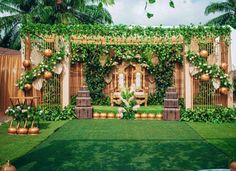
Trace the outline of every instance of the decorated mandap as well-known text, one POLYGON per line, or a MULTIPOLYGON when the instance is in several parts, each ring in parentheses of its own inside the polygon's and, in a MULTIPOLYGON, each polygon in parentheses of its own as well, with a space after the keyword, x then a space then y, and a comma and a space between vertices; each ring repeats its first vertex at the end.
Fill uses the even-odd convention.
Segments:
POLYGON ((22 60, 25 71, 22 75, 17 84, 19 89, 23 90, 27 96, 39 97, 44 105, 49 105, 59 104, 66 107, 77 95, 80 88, 86 86, 89 90, 93 105, 104 105, 119 106, 122 102, 120 96, 123 89, 130 89, 132 86, 134 90, 134 95, 137 104, 146 106, 150 105, 161 104, 167 99, 168 87, 171 93, 171 86, 177 92, 178 96, 173 98, 180 99, 184 99, 184 107, 192 109, 198 107, 210 108, 216 106, 233 107, 231 63, 231 28, 212 26, 207 27, 199 26, 157 27, 90 25, 46 25, 36 24, 23 26, 21 32, 22 56, 22 60))

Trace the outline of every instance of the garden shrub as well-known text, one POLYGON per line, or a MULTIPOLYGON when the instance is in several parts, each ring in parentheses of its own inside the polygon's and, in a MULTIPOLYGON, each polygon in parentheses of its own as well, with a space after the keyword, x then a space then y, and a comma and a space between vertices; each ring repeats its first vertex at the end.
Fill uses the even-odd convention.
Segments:
POLYGON ((181 112, 181 121, 201 122, 207 122, 218 123, 231 122, 235 122, 236 120, 236 108, 228 108, 220 107, 217 107, 213 108, 208 108, 210 109, 204 108, 197 108, 193 110, 189 109, 186 110, 182 109, 181 112))
POLYGON ((71 120, 77 117, 76 116, 74 109, 75 106, 73 105, 69 105, 64 108, 63 108, 59 105, 52 105, 50 106, 42 106, 43 112, 41 120, 42 119, 47 121, 51 121, 66 120, 71 120))

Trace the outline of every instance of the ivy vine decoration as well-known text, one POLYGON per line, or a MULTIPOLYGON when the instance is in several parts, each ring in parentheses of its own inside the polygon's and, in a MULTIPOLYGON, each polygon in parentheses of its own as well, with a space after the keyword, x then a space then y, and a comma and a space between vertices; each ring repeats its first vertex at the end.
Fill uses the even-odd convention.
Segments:
POLYGON ((183 37, 184 43, 189 44, 193 38, 198 38, 196 39, 202 40, 208 37, 214 38, 218 37, 222 37, 226 44, 229 44, 230 40, 230 34, 231 30, 230 27, 224 26, 225 27, 219 26, 196 26, 192 25, 188 26, 182 26, 170 28, 156 27, 127 26, 123 25, 82 25, 84 24, 76 25, 67 25, 59 24, 55 25, 39 24, 28 24, 22 26, 21 32, 21 36, 24 37, 30 34, 31 38, 36 38, 40 35, 51 35, 64 36, 68 41, 73 35, 79 38, 83 38, 88 37, 92 41, 98 41, 96 40, 102 41, 102 37, 106 37, 108 42, 109 37, 116 38, 117 42, 121 38, 128 39, 132 38, 132 40, 138 39, 143 42, 150 44, 150 40, 154 37, 160 38, 162 42, 167 42, 167 40, 171 40, 171 37, 175 37, 178 38, 183 37))
POLYGON ((17 85, 19 89, 24 90, 26 84, 30 84, 31 85, 33 81, 34 81, 37 79, 42 77, 44 72, 46 71, 53 72, 54 67, 63 60, 65 56, 65 52, 64 48, 61 48, 61 50, 57 52, 53 53, 53 55, 49 58, 44 58, 42 62, 37 66, 31 70, 27 71, 26 71, 22 74, 20 78, 17 82, 17 85))
POLYGON ((134 63, 138 63, 145 67, 148 73, 154 77, 156 82, 157 87, 157 91, 155 95, 156 101, 158 103, 162 103, 164 95, 166 88, 172 85, 173 77, 173 73, 174 67, 176 63, 182 64, 183 59, 182 54, 183 50, 183 46, 180 44, 173 45, 169 44, 153 45, 144 44, 140 45, 106 45, 84 44, 72 44, 72 49, 73 59, 72 64, 79 62, 83 62, 85 65, 85 72, 87 84, 91 94, 94 104, 101 99, 105 99, 105 94, 104 96, 103 91, 106 85, 103 79, 109 74, 110 74, 115 65, 125 60, 131 64, 134 63), (100 58, 103 54, 109 56, 106 61, 104 65, 101 65, 100 58), (158 64, 152 61, 153 56, 156 56, 158 59, 158 64))
POLYGON ((220 87, 232 88, 232 83, 230 82, 229 75, 224 72, 219 66, 215 64, 211 65, 206 62, 208 61, 197 54, 191 51, 188 51, 187 54, 187 58, 189 62, 195 66, 196 66, 199 71, 199 73, 194 76, 198 78, 203 74, 208 74, 211 80, 212 79, 220 79, 220 87))

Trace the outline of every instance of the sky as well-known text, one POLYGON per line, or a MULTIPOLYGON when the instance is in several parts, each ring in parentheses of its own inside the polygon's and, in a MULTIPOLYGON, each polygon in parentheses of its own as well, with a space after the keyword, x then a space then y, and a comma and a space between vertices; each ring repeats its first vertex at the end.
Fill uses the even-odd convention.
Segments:
MULTIPOLYGON (((147 18, 145 8, 144 10, 146 0, 115 0, 115 5, 106 7, 112 16, 114 24, 140 25, 147 26, 157 26, 161 25, 165 26, 184 25, 194 24, 196 25, 200 24, 204 24, 211 19, 219 15, 219 13, 212 14, 207 16, 204 13, 205 8, 212 2, 218 2, 223 0, 173 0, 175 3, 175 8, 169 7, 169 0, 155 0, 158 2, 153 5, 148 5, 147 11, 153 13, 155 16, 150 19, 147 18)), ((236 50, 233 50, 232 59, 234 65, 236 66, 236 50)), ((234 42, 233 47, 236 47, 236 33, 233 34, 234 42)))
POLYGON ((115 0, 115 5, 107 7, 108 11, 112 14, 113 20, 115 24, 126 24, 130 25, 133 24, 138 25, 153 26, 157 26, 161 24, 169 26, 176 25, 185 24, 189 24, 194 23, 192 24, 206 23, 210 19, 218 14, 206 16, 204 14, 205 7, 215 0, 174 0, 176 8, 169 7, 168 0, 157 0, 157 3, 152 5, 148 5, 147 11, 148 11, 156 15, 149 20, 146 16, 145 8, 144 10, 146 0, 115 0))

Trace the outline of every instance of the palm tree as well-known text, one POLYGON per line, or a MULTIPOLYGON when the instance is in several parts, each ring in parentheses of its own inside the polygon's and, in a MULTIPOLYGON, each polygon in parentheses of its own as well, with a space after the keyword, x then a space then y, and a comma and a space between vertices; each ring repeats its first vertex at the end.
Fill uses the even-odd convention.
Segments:
POLYGON ((98 23, 112 23, 112 18, 108 11, 102 5, 110 5, 114 4, 114 0, 51 0, 0 0, 0 13, 5 14, 5 16, 0 17, 0 36, 0 46, 5 47, 16 49, 20 49, 20 41, 19 30, 22 24, 33 23, 40 23, 51 24, 62 23, 66 24, 87 23, 91 24, 98 23))
POLYGON ((206 15, 208 15, 212 13, 220 12, 225 13, 209 21, 207 24, 225 25, 229 25, 233 27, 234 28, 236 28, 236 0, 227 0, 223 2, 216 2, 212 3, 206 7, 205 12, 206 15))

